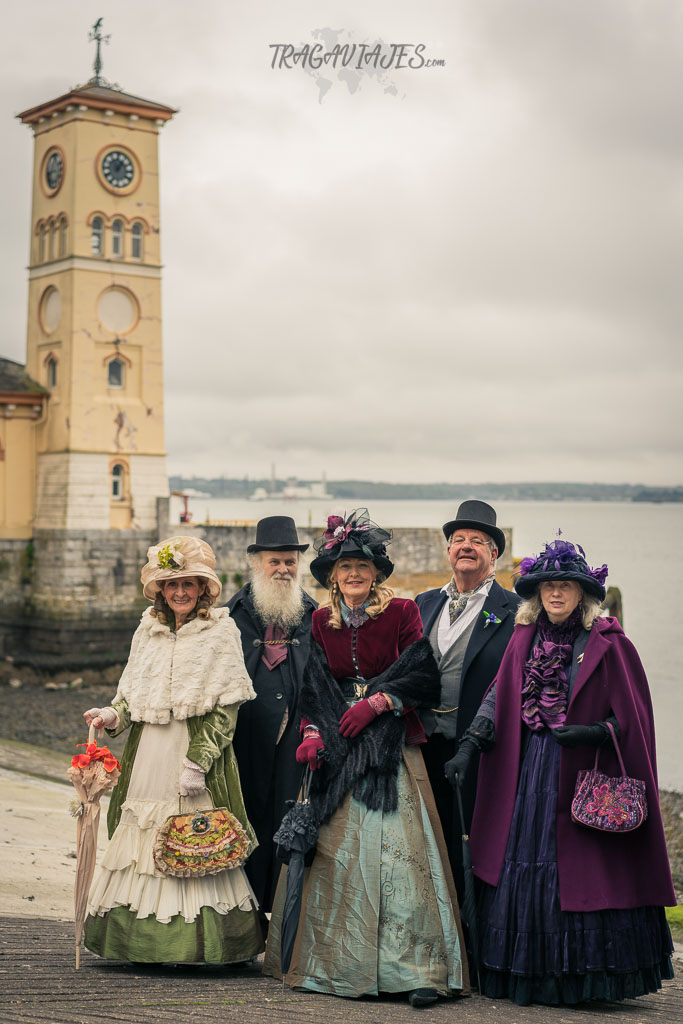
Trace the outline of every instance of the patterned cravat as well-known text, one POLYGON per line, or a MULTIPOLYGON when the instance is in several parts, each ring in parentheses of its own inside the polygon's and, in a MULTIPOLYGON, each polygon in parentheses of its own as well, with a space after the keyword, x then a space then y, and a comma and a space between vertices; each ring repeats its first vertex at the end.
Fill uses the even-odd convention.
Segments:
POLYGON ((495 575, 492 573, 476 587, 467 592, 459 593, 454 580, 451 580, 447 587, 447 593, 449 597, 449 617, 451 626, 462 614, 467 606, 468 599, 494 579, 495 575))
POLYGON ((279 626, 275 625, 271 622, 267 627, 264 640, 264 650, 262 656, 262 660, 266 667, 271 671, 287 658, 287 653, 286 632, 279 626))

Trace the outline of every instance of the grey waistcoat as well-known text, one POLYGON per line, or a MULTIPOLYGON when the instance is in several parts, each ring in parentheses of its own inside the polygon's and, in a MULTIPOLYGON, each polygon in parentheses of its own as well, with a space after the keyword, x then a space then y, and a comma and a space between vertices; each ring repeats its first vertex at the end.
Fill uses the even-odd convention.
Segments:
MULTIPOLYGON (((437 616, 430 632, 429 637, 441 674, 441 708, 454 708, 459 704, 462 670, 467 647, 476 623, 476 618, 472 621, 451 647, 441 654, 438 645, 438 629, 442 611, 437 616)), ((441 714, 427 711, 423 716, 423 721, 427 734, 439 733, 448 738, 455 738, 457 723, 457 710, 441 714)))

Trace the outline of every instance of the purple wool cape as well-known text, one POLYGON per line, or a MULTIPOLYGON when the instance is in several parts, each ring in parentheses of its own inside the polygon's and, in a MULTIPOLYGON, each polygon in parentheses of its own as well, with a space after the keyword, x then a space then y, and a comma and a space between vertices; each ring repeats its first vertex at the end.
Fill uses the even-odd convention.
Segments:
MULTIPOLYGON (((594 911, 606 909, 629 909, 648 905, 671 906, 676 904, 659 805, 652 702, 645 673, 635 648, 614 618, 599 618, 592 627, 567 710, 565 725, 590 724, 615 714, 621 729, 620 747, 628 776, 645 780, 649 814, 643 825, 631 833, 612 834, 590 829, 571 821, 571 804, 579 770, 593 767, 594 748, 561 748, 557 812, 557 859, 561 910, 566 911, 594 911)), ((521 701, 522 675, 536 629, 535 625, 516 626, 496 676, 495 748, 481 756, 475 811, 471 831, 471 847, 475 874, 487 883, 498 886, 513 814, 519 774, 522 739, 521 701)), ((619 764, 611 743, 600 750, 599 768, 605 774, 620 775, 619 764)))

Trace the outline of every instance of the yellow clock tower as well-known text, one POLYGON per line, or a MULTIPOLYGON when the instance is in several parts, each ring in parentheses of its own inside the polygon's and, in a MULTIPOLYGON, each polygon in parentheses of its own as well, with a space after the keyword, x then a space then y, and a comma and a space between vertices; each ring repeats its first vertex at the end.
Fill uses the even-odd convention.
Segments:
POLYGON ((94 76, 89 83, 17 115, 33 130, 35 144, 32 206, 26 373, 48 391, 47 412, 36 426, 37 469, 34 530, 156 530, 158 497, 169 494, 164 457, 158 144, 159 130, 176 112, 169 107, 128 94, 101 79, 99 22, 92 35, 98 45, 94 76))

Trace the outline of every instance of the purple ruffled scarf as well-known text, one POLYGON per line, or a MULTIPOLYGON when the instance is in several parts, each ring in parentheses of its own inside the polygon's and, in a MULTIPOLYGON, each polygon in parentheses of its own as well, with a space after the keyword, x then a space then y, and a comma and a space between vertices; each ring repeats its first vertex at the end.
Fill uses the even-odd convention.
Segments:
POLYGON ((554 728, 564 724, 568 701, 568 688, 567 667, 571 660, 573 644, 582 627, 582 610, 578 606, 564 622, 553 624, 548 618, 546 612, 542 610, 537 621, 538 637, 524 668, 522 692, 522 720, 532 731, 539 731, 545 727, 554 728))

